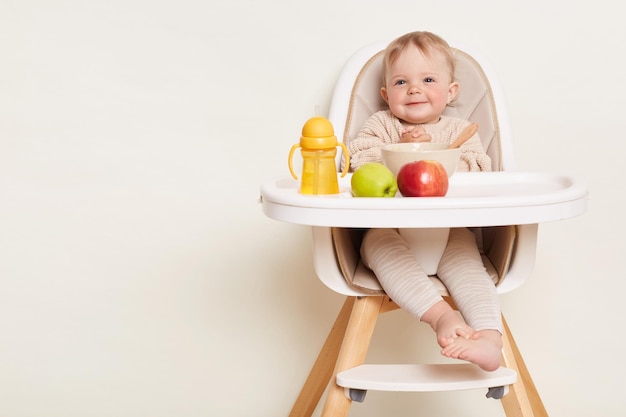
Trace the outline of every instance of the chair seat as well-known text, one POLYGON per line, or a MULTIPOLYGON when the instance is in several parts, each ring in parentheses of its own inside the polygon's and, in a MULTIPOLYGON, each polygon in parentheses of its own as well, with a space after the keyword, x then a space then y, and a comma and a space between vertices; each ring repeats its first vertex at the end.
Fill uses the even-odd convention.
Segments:
POLYGON ((489 372, 484 371, 475 365, 467 363, 460 364, 366 364, 338 373, 336 380, 338 385, 345 388, 365 390, 419 392, 452 391, 498 387, 513 384, 517 378, 517 373, 512 369, 501 367, 495 371, 489 372))
MULTIPOLYGON (((365 266, 360 258, 359 249, 365 229, 354 229, 333 227, 331 231, 333 253, 332 264, 339 266, 342 275, 341 279, 352 289, 357 291, 364 295, 368 294, 375 295, 385 295, 384 290, 373 272, 365 266)), ((516 235, 516 226, 503 226, 483 229, 480 233, 481 241, 485 235, 489 244, 486 253, 481 254, 486 271, 496 285, 500 283, 502 277, 509 267, 516 235)), ((435 275, 430 277, 438 291, 443 295, 448 295, 446 288, 435 275)))
MULTIPOLYGON (((385 294, 383 289, 374 273, 359 260, 354 274, 345 278, 350 287, 372 294, 385 294)), ((496 284, 498 280, 498 274, 495 268, 487 256, 482 256, 483 263, 489 275, 496 284)), ((449 294, 446 287, 444 285, 436 276, 428 276, 438 292, 443 296, 448 296, 449 294)))

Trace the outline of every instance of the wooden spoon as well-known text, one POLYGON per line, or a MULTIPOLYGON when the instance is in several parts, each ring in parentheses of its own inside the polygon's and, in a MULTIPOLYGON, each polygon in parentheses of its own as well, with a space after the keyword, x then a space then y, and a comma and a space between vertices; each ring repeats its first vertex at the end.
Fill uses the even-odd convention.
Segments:
POLYGON ((478 123, 472 123, 462 130, 458 137, 450 144, 449 148, 452 149, 460 147, 464 143, 476 133, 478 129, 478 123))

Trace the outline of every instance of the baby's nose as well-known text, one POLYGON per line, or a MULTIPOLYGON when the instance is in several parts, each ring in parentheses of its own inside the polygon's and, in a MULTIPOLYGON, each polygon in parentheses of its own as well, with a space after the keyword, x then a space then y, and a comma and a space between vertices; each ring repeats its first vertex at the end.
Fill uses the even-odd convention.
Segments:
POLYGON ((420 93, 421 91, 417 85, 412 85, 408 90, 408 92, 410 95, 420 93))

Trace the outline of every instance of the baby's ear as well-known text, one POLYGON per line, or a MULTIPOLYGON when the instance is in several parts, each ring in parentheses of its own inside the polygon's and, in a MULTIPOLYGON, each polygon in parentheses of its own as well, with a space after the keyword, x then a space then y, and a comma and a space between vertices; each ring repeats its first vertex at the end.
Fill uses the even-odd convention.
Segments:
POLYGON ((447 104, 449 104, 456 99, 459 89, 459 84, 456 82, 451 82, 449 86, 447 104))
POLYGON ((381 96, 386 103, 388 103, 388 95, 385 87, 381 87, 380 92, 381 96))

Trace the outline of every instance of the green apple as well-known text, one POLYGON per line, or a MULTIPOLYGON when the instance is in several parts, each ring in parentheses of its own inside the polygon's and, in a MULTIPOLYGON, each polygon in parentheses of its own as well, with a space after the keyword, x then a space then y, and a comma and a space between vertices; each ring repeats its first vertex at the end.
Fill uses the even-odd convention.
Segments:
POLYGON ((395 175, 383 163, 372 162, 361 166, 354 171, 351 180, 352 195, 356 197, 395 197, 398 187, 395 175))

